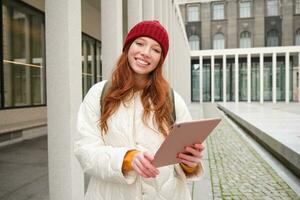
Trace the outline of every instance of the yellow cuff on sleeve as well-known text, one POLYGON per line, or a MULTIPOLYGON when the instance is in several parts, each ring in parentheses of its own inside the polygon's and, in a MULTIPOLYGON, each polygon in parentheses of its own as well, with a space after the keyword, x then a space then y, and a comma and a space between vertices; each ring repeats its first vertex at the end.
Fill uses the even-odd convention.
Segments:
POLYGON ((122 166, 122 172, 124 173, 128 172, 132 170, 132 166, 131 163, 134 157, 138 152, 139 154, 139 151, 137 150, 129 150, 129 152, 128 150, 126 154, 125 154, 122 166))
POLYGON ((190 167, 182 163, 180 163, 181 168, 185 171, 183 172, 189 173, 187 174, 192 174, 193 173, 198 169, 198 165, 197 165, 194 167, 190 167))

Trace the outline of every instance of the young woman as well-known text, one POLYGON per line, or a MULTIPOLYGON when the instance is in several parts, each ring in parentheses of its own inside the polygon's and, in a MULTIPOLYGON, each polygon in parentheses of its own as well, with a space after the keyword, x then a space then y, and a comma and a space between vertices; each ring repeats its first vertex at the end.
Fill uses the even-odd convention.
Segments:
MULTIPOLYGON (((153 156, 168 134, 173 122, 172 115, 173 111, 172 100, 170 93, 170 86, 162 75, 163 63, 167 55, 169 44, 167 30, 157 21, 142 21, 136 25, 129 31, 124 44, 122 53, 113 72, 107 92, 101 93, 106 81, 95 84, 85 97, 80 107, 78 115, 78 127, 81 137, 75 144, 75 153, 80 162, 85 173, 89 174, 91 177, 85 198, 87 200, 156 200, 160 199, 169 200, 187 200, 191 198, 185 180, 199 177, 204 172, 200 161, 204 147, 201 143, 186 147, 185 152, 178 152, 178 157, 181 163, 158 168, 152 164, 153 156)), ((176 117, 176 122, 189 121, 191 117, 186 105, 180 95, 174 91, 174 97, 176 117)))

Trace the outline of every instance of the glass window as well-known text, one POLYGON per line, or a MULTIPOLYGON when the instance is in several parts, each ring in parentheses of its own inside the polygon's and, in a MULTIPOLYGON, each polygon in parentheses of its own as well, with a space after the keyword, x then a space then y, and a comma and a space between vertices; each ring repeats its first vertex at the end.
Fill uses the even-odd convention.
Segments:
POLYGON ((96 41, 96 82, 98 82, 102 81, 102 65, 101 50, 101 43, 98 41, 96 41))
POLYGON ((195 35, 193 35, 189 37, 189 45, 191 49, 192 50, 199 50, 200 48, 200 43, 199 36, 195 35))
POLYGON ((243 58, 240 58, 239 61, 239 100, 242 101, 247 101, 247 60, 243 58))
POLYGON ((222 3, 223 4, 217 3, 219 4, 213 4, 213 19, 216 20, 224 19, 224 4, 222 3))
POLYGON ((296 32, 295 41, 295 45, 300 45, 300 27, 296 32))
POLYGON ((199 10, 200 10, 198 5, 188 5, 187 10, 187 12, 188 16, 187 14, 188 20, 187 18, 188 22, 199 21, 200 17, 199 19, 200 14, 199 10))
POLYGON ((230 58, 228 58, 226 64, 227 62, 226 71, 226 95, 227 101, 234 101, 235 99, 235 66, 234 59, 230 58))
POLYGON ((278 0, 267 0, 267 16, 275 16, 279 15, 279 4, 278 0))
POLYGON ((203 101, 206 102, 211 101, 211 67, 210 60, 203 60, 203 101))
POLYGON ((251 36, 249 32, 247 31, 245 31, 241 33, 240 36, 240 48, 250 48, 251 46, 251 36))
POLYGON ((213 49, 224 49, 225 47, 224 34, 222 33, 218 33, 214 35, 213 42, 213 49))
POLYGON ((259 58, 252 58, 251 65, 251 101, 259 101, 260 99, 260 73, 259 58))
POLYGON ((300 14, 300 0, 295 0, 295 14, 300 14))
POLYGON ((83 98, 94 83, 102 80, 102 73, 101 64, 102 66, 101 57, 101 42, 91 37, 86 35, 82 35, 82 88, 83 98))
POLYGON ((200 71, 199 60, 191 60, 191 65, 192 69, 191 67, 192 73, 192 99, 193 103, 195 101, 199 101, 200 99, 200 84, 199 79, 200 71))
POLYGON ((45 37, 44 26, 44 17, 41 13, 23 5, 19 5, 16 1, 4 1, 2 6, 3 28, 3 60, 4 94, 4 107, 11 107, 28 106, 37 105, 41 105, 45 104, 45 54, 44 56, 45 48, 44 41, 45 37))
POLYGON ((239 5, 240 11, 239 9, 240 13, 240 18, 244 18, 251 17, 251 1, 241 1, 239 5))
MULTIPOLYGON (((276 100, 279 101, 284 101, 285 99, 285 66, 284 57, 277 57, 276 72, 276 100)), ((290 77, 291 79, 293 78, 291 77, 290 77)))
POLYGON ((267 46, 279 46, 279 34, 277 30, 270 30, 267 34, 267 46))
POLYGON ((264 59, 263 76, 263 95, 264 101, 272 101, 272 68, 272 57, 265 57, 264 59))
POLYGON ((214 74, 214 100, 217 101, 222 101, 223 99, 223 66, 222 59, 215 59, 214 74))

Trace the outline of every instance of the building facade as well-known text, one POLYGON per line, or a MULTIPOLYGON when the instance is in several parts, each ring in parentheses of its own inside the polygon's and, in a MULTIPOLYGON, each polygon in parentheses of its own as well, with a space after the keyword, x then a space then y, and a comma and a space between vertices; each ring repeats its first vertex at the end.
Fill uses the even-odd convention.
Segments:
POLYGON ((205 0, 193 1, 179 1, 181 13, 185 23, 186 32, 192 54, 191 60, 192 88, 192 101, 258 101, 262 102, 267 101, 299 101, 299 71, 300 25, 300 0, 217 0, 209 1, 205 0), (202 72, 200 71, 199 56, 202 56, 202 72), (203 82, 200 89, 200 78, 203 82), (260 62, 264 66, 260 70, 260 62), (216 55, 213 58, 207 55, 216 55), (242 49, 233 51, 229 49, 242 49), (286 51, 282 50, 284 45, 286 51), (252 51, 257 49, 257 53, 252 51), (237 69, 234 65, 238 65, 237 69), (198 78, 202 73, 202 77, 198 78), (247 68, 249 64, 250 69, 247 68))

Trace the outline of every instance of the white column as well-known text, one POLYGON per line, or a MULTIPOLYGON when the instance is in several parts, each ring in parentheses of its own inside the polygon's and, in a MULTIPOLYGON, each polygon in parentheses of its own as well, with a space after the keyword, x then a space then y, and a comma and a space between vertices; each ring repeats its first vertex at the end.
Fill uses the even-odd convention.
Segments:
POLYGON ((264 66, 264 57, 263 53, 260 53, 260 103, 263 103, 264 101, 264 87, 263 89, 264 85, 263 83, 264 79, 264 70, 263 72, 264 66))
POLYGON ((162 22, 163 16, 163 8, 162 10, 163 6, 162 5, 163 1, 161 0, 154 0, 154 4, 155 10, 154 8, 155 19, 160 20, 158 21, 162 22))
POLYGON ((51 200, 60 200, 65 199, 80 200, 84 199, 84 189, 83 174, 80 166, 74 155, 73 150, 74 141, 78 138, 78 133, 76 129, 77 114, 79 106, 81 102, 82 95, 81 66, 81 0, 62 0, 58 2, 50 0, 45 2, 46 30, 46 38, 47 96, 48 140, 48 147, 49 191, 51 200))
POLYGON ((212 55, 211 58, 211 102, 214 102, 214 88, 215 88, 214 84, 215 80, 214 82, 214 76, 215 72, 214 71, 214 55, 212 55))
POLYGON ((300 52, 298 52, 298 101, 300 104, 300 52))
POLYGON ((226 55, 223 55, 223 102, 226 102, 226 97, 227 99, 226 94, 226 55))
POLYGON ((276 103, 276 68, 277 64, 276 53, 273 53, 272 56, 272 95, 273 103, 276 103))
POLYGON ((248 54, 247 57, 247 100, 249 104, 251 101, 251 54, 248 54))
POLYGON ((154 18, 155 13, 154 12, 154 0, 142 0, 143 8, 143 19, 146 20, 153 20, 154 18))
POLYGON ((122 1, 116 0, 101 0, 101 19, 102 53, 102 66, 103 78, 106 79, 110 78, 112 69, 115 67, 115 64, 120 55, 121 55, 123 43, 123 34, 122 5, 122 1))
POLYGON ((200 94, 199 92, 200 103, 204 102, 203 101, 203 57, 201 56, 199 56, 199 86, 200 92, 199 90, 200 94))
MULTIPOLYGON (((143 17, 143 3, 146 1, 136 0, 128 0, 127 4, 128 14, 128 31, 137 23, 141 21, 142 21, 143 17)), ((101 0, 104 1, 106 0, 101 0)), ((104 19, 105 21, 105 18, 104 19)))
POLYGON ((290 99, 289 97, 290 95, 290 83, 289 85, 290 80, 290 76, 289 71, 290 71, 290 67, 289 52, 286 52, 285 59, 285 102, 287 102, 288 103, 290 99))
POLYGON ((238 102, 239 100, 239 74, 238 59, 238 54, 236 54, 235 57, 235 102, 238 102))

